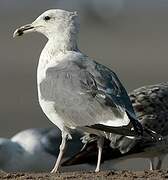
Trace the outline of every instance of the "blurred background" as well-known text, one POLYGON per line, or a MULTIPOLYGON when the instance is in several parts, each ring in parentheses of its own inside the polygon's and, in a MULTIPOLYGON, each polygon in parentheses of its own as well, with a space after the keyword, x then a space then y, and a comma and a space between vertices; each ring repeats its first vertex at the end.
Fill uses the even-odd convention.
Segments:
POLYGON ((45 10, 53 8, 61 8, 69 10, 75 10, 79 11, 81 22, 81 29, 79 37, 79 48, 85 53, 91 57, 113 69, 118 75, 129 92, 130 91, 141 86, 167 81, 168 53, 168 0, 88 0, 50 0, 46 1, 42 0, 31 0, 27 1, 23 0, 1 0, 0 3, 0 90, 0 136, 8 137, 23 129, 34 127, 44 127, 53 126, 51 122, 46 118, 39 106, 37 98, 36 75, 36 70, 40 53, 47 39, 39 34, 29 34, 21 38, 12 39, 12 35, 15 29, 20 26, 31 22, 45 10))

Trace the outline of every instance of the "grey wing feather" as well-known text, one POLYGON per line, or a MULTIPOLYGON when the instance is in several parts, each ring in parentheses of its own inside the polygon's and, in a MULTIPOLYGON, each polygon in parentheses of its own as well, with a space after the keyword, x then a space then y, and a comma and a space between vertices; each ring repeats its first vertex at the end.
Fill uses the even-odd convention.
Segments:
POLYGON ((125 110, 125 111, 130 119, 131 123, 135 129, 138 133, 138 134, 142 134, 142 127, 140 123, 139 123, 137 119, 129 97, 125 89, 115 73, 111 70, 104 66, 95 62, 95 69, 88 73, 89 75, 90 73, 90 80, 91 78, 94 83, 92 83, 92 86, 94 85, 94 88, 92 87, 92 93, 95 94, 96 94, 96 89, 98 94, 105 95, 105 103, 106 105, 115 107, 121 109, 125 110))
POLYGON ((96 69, 100 74, 100 76, 95 78, 98 79, 96 80, 100 79, 98 82, 102 84, 100 85, 104 87, 104 93, 108 95, 114 103, 115 104, 126 110, 130 114, 135 116, 134 110, 133 109, 132 104, 128 95, 125 89, 115 73, 111 70, 104 66, 97 63, 96 64, 96 69), (103 85, 102 83, 103 81, 103 85))

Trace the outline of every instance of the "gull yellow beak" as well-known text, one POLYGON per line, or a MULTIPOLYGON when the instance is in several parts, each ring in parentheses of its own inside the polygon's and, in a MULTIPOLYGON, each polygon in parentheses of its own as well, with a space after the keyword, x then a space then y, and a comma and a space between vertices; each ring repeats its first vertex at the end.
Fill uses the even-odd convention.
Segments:
POLYGON ((26 25, 21 27, 15 30, 13 34, 13 38, 15 38, 17 36, 22 36, 24 34, 34 31, 34 26, 31 25, 33 24, 28 24, 26 25))

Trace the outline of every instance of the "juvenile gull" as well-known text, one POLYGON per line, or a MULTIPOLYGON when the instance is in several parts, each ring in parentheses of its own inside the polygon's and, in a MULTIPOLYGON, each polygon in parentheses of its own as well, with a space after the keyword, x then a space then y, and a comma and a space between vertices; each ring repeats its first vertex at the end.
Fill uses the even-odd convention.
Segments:
MULTIPOLYGON (((0 169, 7 172, 48 172, 52 167, 59 152, 59 145, 61 141, 61 134, 58 128, 34 128, 32 129, 27 129, 20 132, 15 135, 11 138, 10 139, 4 138, 0 138, 0 169)), ((79 134, 73 134, 73 141, 70 141, 69 144, 71 151, 68 152, 65 157, 70 157, 76 150, 81 148, 82 145, 79 139, 80 138, 79 134)))
POLYGON ((14 32, 14 36, 19 36, 29 32, 40 32, 48 38, 48 41, 41 54, 37 70, 37 79, 39 103, 46 116, 62 131, 62 141, 60 147, 60 152, 52 172, 57 172, 65 147, 67 139, 71 139, 71 129, 76 129, 91 133, 98 136, 97 144, 98 148, 98 157, 96 169, 96 172, 100 170, 100 163, 104 137, 111 138, 110 132, 131 136, 137 136, 142 135, 143 130, 141 125, 137 120, 129 98, 126 91, 117 76, 113 71, 91 59, 80 51, 77 46, 77 35, 79 31, 79 18, 77 12, 71 12, 58 9, 53 10, 48 10, 41 15, 31 24, 23 26, 18 29, 14 32))
MULTIPOLYGON (((123 154, 119 151, 111 148, 109 140, 104 143, 102 158, 103 161, 110 160, 115 160, 119 161, 128 159, 133 158, 145 158, 149 159, 150 165, 150 170, 161 169, 162 164, 164 158, 168 152, 168 82, 164 82, 166 83, 161 83, 153 85, 146 86, 133 90, 129 95, 137 116, 143 127, 147 127, 162 135, 163 137, 162 141, 156 142, 152 140, 146 141, 142 139, 136 140, 135 139, 131 140, 123 136, 116 138, 116 147, 119 143, 121 148, 123 143, 124 148, 129 150, 123 154), (158 160, 155 166, 154 162, 154 158, 158 160)), ((95 147, 96 149, 96 141, 92 139, 92 141, 93 142, 87 142, 87 144, 83 150, 78 152, 72 157, 64 162, 63 165, 72 165, 86 163, 90 163, 95 162, 96 158, 95 147)), ((108 162, 110 167, 111 162, 108 162)), ((90 141, 91 139, 87 139, 90 141)))

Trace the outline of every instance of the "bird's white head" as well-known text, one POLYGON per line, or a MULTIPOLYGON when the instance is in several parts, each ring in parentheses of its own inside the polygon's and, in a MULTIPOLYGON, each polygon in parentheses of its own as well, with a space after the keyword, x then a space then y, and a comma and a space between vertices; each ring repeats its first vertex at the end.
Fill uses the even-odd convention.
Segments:
POLYGON ((41 33, 47 37, 49 39, 53 37, 63 36, 65 38, 72 38, 69 36, 73 36, 79 33, 79 17, 77 12, 71 12, 59 9, 51 9, 53 10, 48 10, 46 11, 38 17, 35 21, 30 24, 28 24, 17 29, 16 30, 13 35, 14 37, 17 36, 21 36, 24 34, 32 32, 37 32, 41 33))

